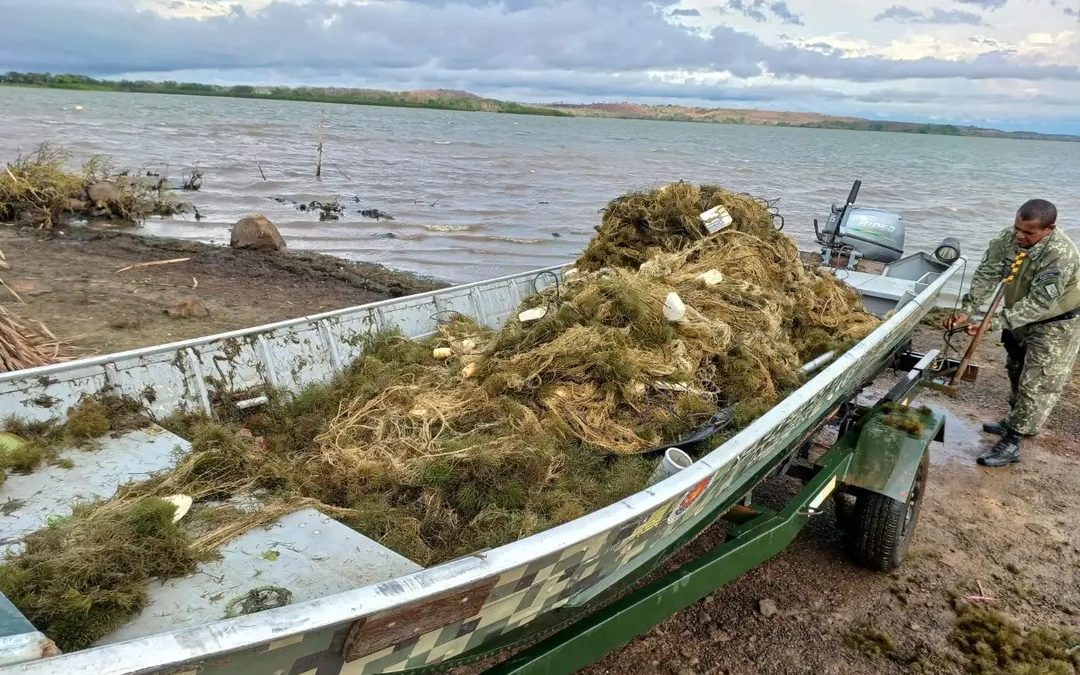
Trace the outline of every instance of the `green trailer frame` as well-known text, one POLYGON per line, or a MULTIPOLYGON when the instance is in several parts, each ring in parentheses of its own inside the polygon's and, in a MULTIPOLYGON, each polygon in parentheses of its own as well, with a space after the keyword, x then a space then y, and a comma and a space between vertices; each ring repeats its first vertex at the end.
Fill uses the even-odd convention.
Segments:
MULTIPOLYGON (((880 570, 892 570, 901 563, 916 524, 926 481, 930 443, 944 440, 945 416, 926 408, 916 409, 911 404, 923 388, 939 386, 938 376, 956 365, 953 360, 939 359, 939 353, 918 354, 905 345, 888 366, 907 370, 890 391, 869 407, 857 404, 853 397, 837 406, 832 415, 806 435, 801 444, 746 483, 752 487, 771 475, 789 475, 804 481, 804 486, 779 512, 752 503, 752 490, 718 509, 674 548, 679 548, 719 518, 731 523, 724 543, 623 596, 484 672, 488 675, 561 675, 583 668, 783 551, 814 516, 822 513, 827 500, 845 495, 855 504, 846 521, 853 555, 861 564, 880 570), (811 438, 831 422, 840 428, 836 442, 819 457, 810 459, 811 438)), ((967 380, 975 379, 977 368, 968 374, 967 380)))

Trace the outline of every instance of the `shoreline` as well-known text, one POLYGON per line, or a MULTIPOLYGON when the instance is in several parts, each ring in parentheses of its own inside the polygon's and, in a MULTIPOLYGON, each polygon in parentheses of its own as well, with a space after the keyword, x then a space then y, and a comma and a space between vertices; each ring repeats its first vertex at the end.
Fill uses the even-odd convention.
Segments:
POLYGON ((0 303, 24 321, 40 321, 79 356, 102 354, 203 336, 426 291, 449 285, 442 281, 392 269, 373 263, 358 262, 306 251, 259 252, 141 233, 137 231, 74 226, 52 230, 0 227, 0 246, 11 268, 0 273, 6 289, 0 288, 0 303), (136 264, 188 258, 186 261, 117 271, 136 264))
POLYGON ((206 97, 439 110, 569 118, 591 118, 836 130, 882 132, 923 135, 1067 142, 1080 142, 1080 136, 1029 131, 1014 131, 953 124, 884 120, 810 112, 782 111, 753 108, 711 108, 673 104, 642 104, 622 102, 601 102, 574 104, 556 102, 531 104, 488 98, 462 91, 345 89, 346 93, 320 93, 320 87, 281 87, 238 85, 229 87, 196 83, 172 83, 171 88, 162 82, 97 80, 80 75, 59 74, 13 73, 16 77, 35 76, 74 78, 69 82, 28 82, 10 81, 0 74, 0 87, 116 93, 132 93, 199 96, 206 97))

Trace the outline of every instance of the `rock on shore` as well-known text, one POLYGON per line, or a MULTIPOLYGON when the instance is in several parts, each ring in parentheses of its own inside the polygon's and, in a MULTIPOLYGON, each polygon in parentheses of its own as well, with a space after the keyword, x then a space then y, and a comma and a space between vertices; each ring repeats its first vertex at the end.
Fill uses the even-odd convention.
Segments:
POLYGON ((270 251, 279 251, 285 248, 286 244, 275 225, 265 215, 256 214, 240 220, 233 226, 230 241, 230 247, 237 248, 270 251))

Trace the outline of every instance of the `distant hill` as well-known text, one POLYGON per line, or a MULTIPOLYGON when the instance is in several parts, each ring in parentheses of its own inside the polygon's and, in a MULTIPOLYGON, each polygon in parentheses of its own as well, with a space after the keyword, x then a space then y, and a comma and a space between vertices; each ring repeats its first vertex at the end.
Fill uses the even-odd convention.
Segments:
POLYGON ((1012 132, 969 126, 888 121, 800 112, 790 112, 736 108, 710 108, 675 105, 648 105, 636 103, 548 104, 524 104, 481 97, 468 91, 446 89, 395 91, 338 87, 297 87, 240 85, 227 86, 169 81, 98 80, 84 75, 10 72, 0 76, 0 85, 9 85, 84 90, 177 94, 335 103, 400 107, 413 107, 466 111, 558 116, 593 117, 839 129, 927 134, 1047 140, 1080 141, 1080 136, 1026 132, 1012 132))
POLYGON ((739 124, 900 132, 907 133, 1048 140, 1080 141, 1080 136, 1060 134, 1046 134, 1025 131, 1013 132, 970 126, 889 121, 801 112, 789 112, 736 108, 709 108, 674 105, 648 105, 628 103, 552 104, 549 108, 567 112, 575 116, 739 124))

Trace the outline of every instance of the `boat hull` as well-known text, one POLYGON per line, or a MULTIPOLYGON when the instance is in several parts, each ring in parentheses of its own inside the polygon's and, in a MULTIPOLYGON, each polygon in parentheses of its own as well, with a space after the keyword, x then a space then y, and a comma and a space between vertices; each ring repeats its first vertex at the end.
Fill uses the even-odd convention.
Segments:
MULTIPOLYGON (((959 267, 958 263, 934 278, 923 277, 881 326, 762 417, 690 467, 649 488, 581 518, 521 540, 388 581, 289 606, 0 669, 4 673, 92 672, 101 674, 156 673, 291 673, 368 675, 447 666, 480 657, 586 613, 631 586, 714 521, 832 411, 877 374, 935 304, 938 295, 959 267)), ((431 335, 446 312, 459 312, 495 329, 507 320, 523 298, 557 278, 558 268, 481 282, 242 331, 0 376, 0 415, 43 419, 64 413, 81 395, 106 389, 142 400, 151 413, 163 416, 182 409, 212 412, 218 399, 256 398, 272 391, 298 389, 325 380, 361 354, 364 337, 394 326, 413 338, 431 335)))

